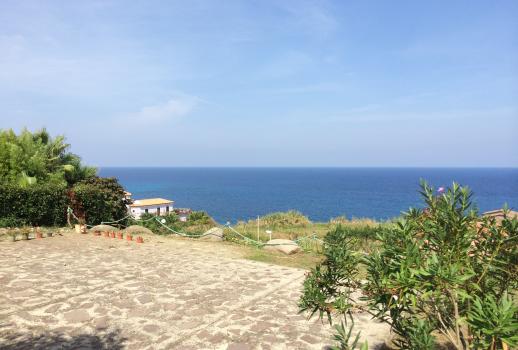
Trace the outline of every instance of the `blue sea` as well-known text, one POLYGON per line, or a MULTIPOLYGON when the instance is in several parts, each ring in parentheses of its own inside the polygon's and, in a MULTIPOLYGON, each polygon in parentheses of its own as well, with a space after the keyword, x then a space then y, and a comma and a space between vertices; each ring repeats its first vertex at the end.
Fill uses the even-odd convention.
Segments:
POLYGON ((420 179, 424 179, 434 186, 449 186, 454 181, 470 187, 475 193, 474 200, 480 211, 484 211, 501 208, 505 202, 511 207, 518 208, 518 168, 327 168, 111 168, 100 168, 100 176, 116 176, 123 186, 133 194, 133 199, 159 197, 175 200, 175 207, 183 207, 206 211, 220 223, 249 219, 275 211, 298 210, 314 221, 326 221, 333 217, 344 215, 348 217, 366 217, 378 219, 387 219, 395 217, 412 206, 418 206, 422 203, 418 192, 420 179))

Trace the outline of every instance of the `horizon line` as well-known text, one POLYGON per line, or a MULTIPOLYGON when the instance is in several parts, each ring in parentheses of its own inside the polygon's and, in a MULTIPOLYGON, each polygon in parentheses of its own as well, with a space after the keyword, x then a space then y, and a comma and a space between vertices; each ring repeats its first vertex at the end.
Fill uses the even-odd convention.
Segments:
POLYGON ((194 168, 235 169, 326 169, 364 169, 368 168, 373 169, 518 169, 518 166, 222 166, 200 165, 122 165, 91 165, 98 168, 194 168))

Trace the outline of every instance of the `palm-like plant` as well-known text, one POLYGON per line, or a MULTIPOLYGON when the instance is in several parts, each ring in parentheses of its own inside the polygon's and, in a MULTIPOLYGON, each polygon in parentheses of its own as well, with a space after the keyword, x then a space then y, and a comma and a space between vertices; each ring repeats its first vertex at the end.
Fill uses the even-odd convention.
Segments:
POLYGON ((30 186, 40 181, 48 181, 67 182, 70 186, 81 180, 94 176, 96 172, 95 168, 88 167, 81 164, 81 159, 76 155, 68 152, 70 145, 65 142, 64 136, 51 137, 45 128, 32 133, 25 129, 18 136, 11 130, 6 130, 0 131, 0 179, 6 182, 15 183, 21 186, 30 186))

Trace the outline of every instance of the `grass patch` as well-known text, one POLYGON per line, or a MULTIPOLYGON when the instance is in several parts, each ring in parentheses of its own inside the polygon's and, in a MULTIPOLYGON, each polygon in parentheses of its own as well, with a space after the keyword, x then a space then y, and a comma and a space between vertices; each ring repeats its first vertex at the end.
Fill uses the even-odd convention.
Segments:
POLYGON ((322 255, 311 253, 301 252, 290 255, 264 250, 259 248, 245 247, 243 258, 250 260, 272 264, 291 267, 306 269, 308 270, 313 267, 323 259, 322 255))

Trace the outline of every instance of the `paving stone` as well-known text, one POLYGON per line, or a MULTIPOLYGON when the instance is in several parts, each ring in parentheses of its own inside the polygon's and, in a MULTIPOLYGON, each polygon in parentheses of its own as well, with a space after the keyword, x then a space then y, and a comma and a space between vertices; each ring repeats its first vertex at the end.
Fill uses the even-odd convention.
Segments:
MULTIPOLYGON (((79 338, 76 348, 94 350, 87 344, 89 335, 114 339, 114 344, 107 348, 136 349, 272 349, 276 350, 307 349, 321 349, 332 342, 332 328, 315 320, 307 321, 303 315, 298 315, 298 301, 305 271, 239 259, 242 253, 233 246, 160 237, 160 245, 150 236, 143 245, 99 237, 64 233, 51 239, 7 244, 0 242, 0 344, 16 350, 16 342, 22 335, 33 339, 53 333, 60 334, 66 339, 79 338), (38 269, 31 268, 37 262, 38 269)), ((372 347, 382 344, 389 330, 362 316, 358 318, 357 326, 372 347)))
POLYGON ((153 297, 151 295, 145 294, 147 295, 144 295, 137 297, 137 299, 141 304, 145 304, 150 303, 153 301, 153 297))
POLYGON ((109 318, 105 316, 104 316, 94 320, 93 323, 97 329, 103 329, 108 327, 109 325, 109 318))
POLYGON ((69 322, 70 323, 79 323, 88 321, 91 317, 87 311, 83 309, 76 309, 78 310, 73 310, 64 314, 65 320, 69 322))
POLYGON ((34 320, 34 316, 30 315, 27 311, 21 311, 17 313, 17 316, 23 319, 28 321, 32 321, 34 320))
POLYGON ((158 333, 160 329, 161 328, 156 325, 145 325, 143 328, 143 330, 149 333, 158 333))
POLYGON ((45 313, 48 313, 53 314, 59 310, 61 306, 61 304, 55 304, 53 305, 52 305, 45 309, 45 313))
POLYGON ((311 344, 315 344, 319 343, 319 340, 314 337, 311 336, 306 334, 299 338, 302 340, 306 342, 311 344))

